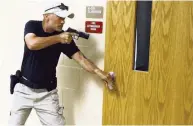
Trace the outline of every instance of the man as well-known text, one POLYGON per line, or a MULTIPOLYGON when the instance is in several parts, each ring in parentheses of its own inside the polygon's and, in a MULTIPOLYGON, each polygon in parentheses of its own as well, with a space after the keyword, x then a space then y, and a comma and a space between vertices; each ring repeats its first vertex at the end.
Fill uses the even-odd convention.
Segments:
POLYGON ((24 37, 25 45, 22 65, 21 68, 21 75, 20 82, 16 84, 14 89, 13 100, 13 106, 10 115, 9 124, 14 125, 24 125, 33 107, 35 109, 40 120, 43 125, 65 125, 65 120, 62 114, 62 109, 59 105, 58 95, 56 87, 57 87, 56 80, 56 67, 61 51, 70 58, 74 59, 77 62, 86 70, 91 73, 98 75, 105 83, 112 85, 113 81, 110 75, 101 70, 83 55, 74 42, 72 36, 75 33, 64 32, 62 29, 65 22, 65 18, 73 18, 73 14, 68 12, 68 7, 62 4, 46 9, 43 15, 43 21, 35 21, 31 20, 26 23, 24 31, 24 37))

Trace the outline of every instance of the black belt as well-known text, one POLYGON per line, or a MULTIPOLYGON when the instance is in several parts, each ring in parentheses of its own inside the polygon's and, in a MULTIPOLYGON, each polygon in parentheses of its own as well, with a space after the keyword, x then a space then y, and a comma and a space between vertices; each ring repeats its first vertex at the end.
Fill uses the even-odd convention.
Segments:
POLYGON ((40 85, 41 84, 35 83, 33 82, 26 78, 27 77, 22 76, 20 79, 20 83, 25 84, 25 85, 31 87, 29 88, 40 89, 47 89, 48 91, 52 91, 50 90, 56 89, 57 84, 55 83, 57 83, 56 80, 54 81, 47 82, 45 85, 44 83, 42 88, 40 85), (45 86, 46 84, 46 88, 45 86))

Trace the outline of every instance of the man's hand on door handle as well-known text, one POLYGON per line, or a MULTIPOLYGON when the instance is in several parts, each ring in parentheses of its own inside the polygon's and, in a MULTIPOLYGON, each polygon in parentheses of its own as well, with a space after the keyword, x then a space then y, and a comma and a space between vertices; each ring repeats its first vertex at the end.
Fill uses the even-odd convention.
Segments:
POLYGON ((107 75, 106 79, 103 80, 105 84, 110 91, 114 91, 115 89, 115 76, 114 72, 109 72, 107 75))

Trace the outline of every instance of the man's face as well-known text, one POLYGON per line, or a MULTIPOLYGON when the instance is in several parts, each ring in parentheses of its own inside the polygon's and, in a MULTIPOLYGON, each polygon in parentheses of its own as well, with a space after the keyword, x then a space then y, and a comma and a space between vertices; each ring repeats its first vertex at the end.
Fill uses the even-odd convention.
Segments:
POLYGON ((48 26, 55 31, 62 31, 63 26, 65 22, 65 19, 58 16, 54 14, 50 14, 48 17, 48 26))

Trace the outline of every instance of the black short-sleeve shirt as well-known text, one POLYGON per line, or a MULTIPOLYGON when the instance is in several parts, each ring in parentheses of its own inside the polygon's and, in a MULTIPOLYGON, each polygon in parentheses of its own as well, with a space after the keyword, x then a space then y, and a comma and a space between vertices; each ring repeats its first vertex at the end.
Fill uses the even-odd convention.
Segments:
MULTIPOLYGON (((26 78, 34 83, 38 84, 38 86, 36 85, 37 88, 47 88, 46 84, 51 81, 56 79, 56 67, 58 63, 59 57, 61 53, 62 52, 70 58, 72 57, 72 55, 79 51, 79 50, 74 41, 73 41, 69 44, 62 44, 60 43, 52 45, 43 49, 37 50, 30 50, 25 43, 24 48, 24 52, 22 64, 21 69, 22 75, 26 78)), ((58 32, 48 33, 44 32, 42 25, 42 21, 37 21, 31 20, 26 23, 24 31, 24 36, 29 33, 34 33, 36 36, 41 37, 46 37, 59 34, 62 32, 58 32)))

